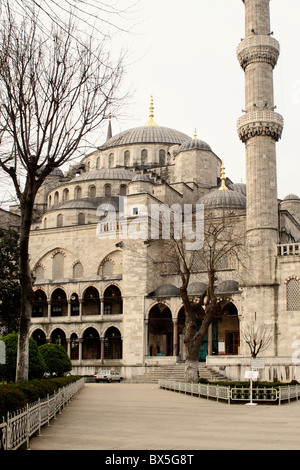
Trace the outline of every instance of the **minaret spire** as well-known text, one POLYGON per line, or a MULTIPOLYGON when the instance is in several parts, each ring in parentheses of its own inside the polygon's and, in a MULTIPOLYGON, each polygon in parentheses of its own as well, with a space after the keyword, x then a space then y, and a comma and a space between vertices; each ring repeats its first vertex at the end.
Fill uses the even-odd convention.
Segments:
POLYGON ((107 140, 111 139, 112 137, 112 133, 111 118, 111 112, 109 115, 109 121, 107 135, 107 140))
POLYGON ((157 125, 154 121, 154 108, 153 101, 153 97, 151 94, 151 98, 149 112, 149 120, 146 124, 146 126, 150 127, 154 126, 158 126, 157 125))
POLYGON ((274 111, 273 78, 273 70, 276 66, 280 50, 279 44, 272 36, 270 28, 270 0, 243 0, 245 7, 245 37, 238 46, 237 55, 240 64, 245 73, 245 113, 238 121, 238 134, 246 149, 247 218, 247 239, 253 263, 257 257, 257 265, 262 267, 260 272, 253 270, 259 283, 270 283, 273 275, 273 268, 270 261, 274 259, 273 254, 279 239, 276 161, 276 142, 281 138, 283 127, 283 117, 274 111))

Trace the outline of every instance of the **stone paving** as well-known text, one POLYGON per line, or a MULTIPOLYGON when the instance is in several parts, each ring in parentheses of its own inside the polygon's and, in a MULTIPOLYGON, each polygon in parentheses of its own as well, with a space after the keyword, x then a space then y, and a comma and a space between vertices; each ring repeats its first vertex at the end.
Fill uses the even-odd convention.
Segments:
POLYGON ((43 427, 41 436, 34 437, 30 442, 30 450, 104 450, 108 451, 143 450, 300 450, 300 401, 279 406, 263 405, 254 406, 232 405, 159 389, 157 384, 130 384, 126 383, 98 384, 86 384, 75 398, 49 426, 43 427))

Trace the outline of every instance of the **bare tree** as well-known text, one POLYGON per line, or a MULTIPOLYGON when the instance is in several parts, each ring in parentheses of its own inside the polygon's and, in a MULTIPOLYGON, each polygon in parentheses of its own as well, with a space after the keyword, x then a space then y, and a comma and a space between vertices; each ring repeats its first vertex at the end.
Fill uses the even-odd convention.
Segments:
POLYGON ((11 13, 8 20, 2 21, 0 35, 1 39, 0 50, 0 131, 1 135, 0 168, 12 181, 19 201, 21 217, 20 247, 21 310, 16 380, 28 379, 28 338, 31 313, 32 285, 28 254, 29 238, 35 199, 37 192, 49 174, 79 152, 81 144, 93 130, 99 127, 102 122, 108 118, 109 113, 119 102, 117 95, 123 73, 122 58, 113 64, 105 42, 94 44, 91 36, 85 43, 76 41, 76 31, 71 17, 63 29, 53 24, 50 33, 45 36, 37 26, 39 20, 37 15, 25 19, 20 23, 16 23, 11 13))
POLYGON ((247 324, 243 325, 242 337, 245 342, 249 347, 252 358, 256 358, 258 354, 266 350, 270 345, 272 341, 272 337, 273 337, 271 329, 268 325, 253 321, 247 324))
POLYGON ((219 306, 223 308, 230 302, 230 297, 218 294, 216 288, 218 272, 229 265, 235 267, 242 262, 245 251, 241 228, 238 218, 227 216, 223 212, 220 216, 207 211, 204 218, 203 239, 203 245, 201 249, 187 249, 191 240, 187 240, 184 236, 176 238, 173 234, 169 240, 160 240, 161 246, 159 253, 160 259, 159 263, 164 274, 179 275, 180 279, 179 291, 183 303, 185 314, 185 323, 183 333, 183 340, 185 347, 186 359, 185 380, 195 382, 198 378, 198 359, 199 349, 203 342, 209 327, 216 317, 219 306), (191 297, 188 292, 189 283, 200 272, 205 273, 207 280, 207 286, 204 292, 195 297, 191 297), (197 330, 197 324, 201 321, 201 328, 197 330))

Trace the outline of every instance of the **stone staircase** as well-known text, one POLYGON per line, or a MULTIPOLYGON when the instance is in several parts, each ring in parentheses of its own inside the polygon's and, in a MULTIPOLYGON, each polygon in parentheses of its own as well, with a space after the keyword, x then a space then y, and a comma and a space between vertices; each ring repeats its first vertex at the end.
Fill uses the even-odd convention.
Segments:
MULTIPOLYGON (((179 381, 184 381, 185 364, 181 363, 181 364, 168 365, 156 366, 148 366, 148 371, 131 379, 125 381, 132 383, 158 383, 159 380, 163 379, 167 379, 179 381)), ((204 378, 210 381, 221 381, 219 380, 230 381, 226 376, 222 374, 217 372, 203 363, 199 363, 198 369, 200 378, 204 378)))

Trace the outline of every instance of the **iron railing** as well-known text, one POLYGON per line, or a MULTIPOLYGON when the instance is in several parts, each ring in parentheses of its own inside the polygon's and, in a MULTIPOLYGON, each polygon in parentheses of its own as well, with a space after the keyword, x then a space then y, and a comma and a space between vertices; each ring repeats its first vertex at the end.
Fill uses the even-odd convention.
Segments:
POLYGON ((285 402, 289 402, 300 398, 300 385, 288 385, 275 388, 268 387, 252 388, 252 398, 251 395, 251 387, 235 387, 215 385, 211 384, 191 383, 181 382, 169 380, 159 380, 159 388, 197 396, 209 399, 223 400, 229 404, 232 403, 252 400, 254 402, 262 402, 278 404, 280 405, 285 402))
POLYGON ((60 414, 64 406, 66 406, 84 385, 84 377, 65 387, 60 389, 54 394, 27 406, 22 409, 12 413, 8 413, 5 421, 5 417, 0 424, 0 450, 13 450, 17 449, 24 444, 29 448, 29 441, 31 436, 36 433, 41 434, 41 429, 45 424, 49 425, 51 419, 55 418, 57 414, 60 414))

